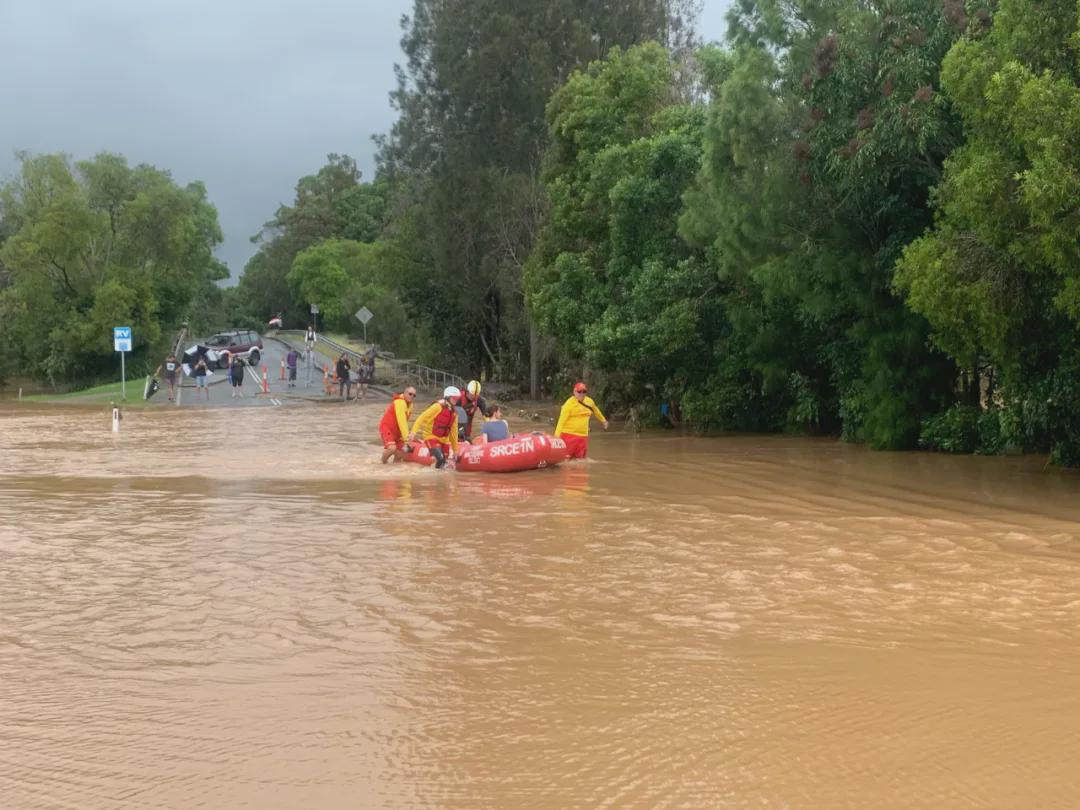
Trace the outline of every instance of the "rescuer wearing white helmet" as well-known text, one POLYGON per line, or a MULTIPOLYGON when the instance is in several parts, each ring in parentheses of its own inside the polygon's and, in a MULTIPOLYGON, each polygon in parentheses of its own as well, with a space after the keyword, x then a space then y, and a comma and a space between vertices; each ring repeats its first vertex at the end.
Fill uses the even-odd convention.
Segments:
POLYGON ((478 411, 486 418, 491 416, 491 410, 484 398, 480 395, 481 385, 478 380, 471 380, 467 384, 465 393, 461 396, 460 406, 465 412, 466 418, 462 427, 463 438, 467 441, 471 441, 473 435, 474 417, 478 411))
POLYGON ((409 438, 410 442, 418 436, 427 445, 436 461, 436 468, 444 468, 448 459, 456 457, 458 446, 458 422, 456 407, 461 397, 461 391, 456 386, 447 386, 443 393, 443 397, 434 402, 418 416, 412 427, 409 438))

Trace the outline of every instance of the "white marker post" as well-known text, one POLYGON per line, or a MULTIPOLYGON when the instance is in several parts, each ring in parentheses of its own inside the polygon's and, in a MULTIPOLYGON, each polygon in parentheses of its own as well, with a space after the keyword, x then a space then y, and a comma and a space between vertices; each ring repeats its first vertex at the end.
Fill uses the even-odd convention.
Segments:
POLYGON ((125 354, 132 350, 132 330, 130 326, 113 327, 114 337, 114 350, 121 353, 122 387, 122 400, 126 402, 126 381, 125 354))
POLYGON ((112 407, 112 433, 119 433, 120 421, 121 418, 120 413, 120 409, 113 403, 111 403, 112 407))

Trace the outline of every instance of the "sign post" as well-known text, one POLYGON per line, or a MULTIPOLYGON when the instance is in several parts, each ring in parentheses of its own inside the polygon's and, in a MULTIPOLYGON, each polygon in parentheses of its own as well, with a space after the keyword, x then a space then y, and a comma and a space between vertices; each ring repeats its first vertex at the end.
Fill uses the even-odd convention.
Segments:
POLYGON ((364 332, 364 340, 365 346, 367 345, 366 328, 367 323, 372 319, 373 314, 366 306, 362 306, 355 314, 355 317, 363 324, 364 332))
POLYGON ((114 351, 121 352, 122 388, 122 400, 126 401, 126 380, 125 353, 132 351, 132 330, 130 326, 113 327, 114 339, 114 351))

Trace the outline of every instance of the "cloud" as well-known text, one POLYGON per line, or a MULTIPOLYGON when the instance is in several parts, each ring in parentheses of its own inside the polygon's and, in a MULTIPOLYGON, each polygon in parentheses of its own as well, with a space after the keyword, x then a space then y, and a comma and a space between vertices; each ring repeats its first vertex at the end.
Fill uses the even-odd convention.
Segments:
MULTIPOLYGON (((15 149, 41 153, 63 151, 80 160, 106 150, 171 171, 178 183, 202 180, 218 210, 226 240, 219 252, 236 278, 254 249, 248 240, 282 203, 291 203, 296 179, 319 169, 330 152, 351 154, 369 179, 374 169, 372 135, 387 132, 395 119, 387 97, 394 86, 393 63, 402 61, 400 18, 412 10, 412 0, 323 0, 306 4, 288 0, 200 0, 147 2, 143 0, 40 0, 0 3, 0 176, 8 177, 16 170, 15 149)), ((704 38, 719 39, 724 3, 710 2, 702 16, 704 38)))
POLYGON ((13 154, 18 148, 37 153, 63 151, 82 159, 103 150, 124 154, 133 163, 146 162, 171 171, 180 183, 202 179, 217 207, 227 239, 220 252, 236 277, 253 250, 248 240, 283 202, 291 202, 296 179, 320 168, 329 152, 350 153, 370 178, 374 168, 371 136, 388 130, 394 119, 387 97, 394 84, 393 63, 400 60, 400 16, 411 8, 410 0, 343 0, 305 4, 281 1, 152 3, 117 0, 91 3, 41 0, 35 3, 6 3, 0 13, 0 98, 4 99, 0 132, 0 175, 9 176, 17 169, 13 154))

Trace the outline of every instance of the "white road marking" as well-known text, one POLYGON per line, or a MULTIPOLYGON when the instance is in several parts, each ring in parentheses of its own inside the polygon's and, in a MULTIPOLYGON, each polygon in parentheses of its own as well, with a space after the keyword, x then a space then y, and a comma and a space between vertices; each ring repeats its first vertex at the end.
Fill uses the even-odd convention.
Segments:
POLYGON ((259 391, 261 391, 262 387, 262 379, 252 366, 246 364, 245 368, 251 375, 253 380, 254 380, 259 391))

